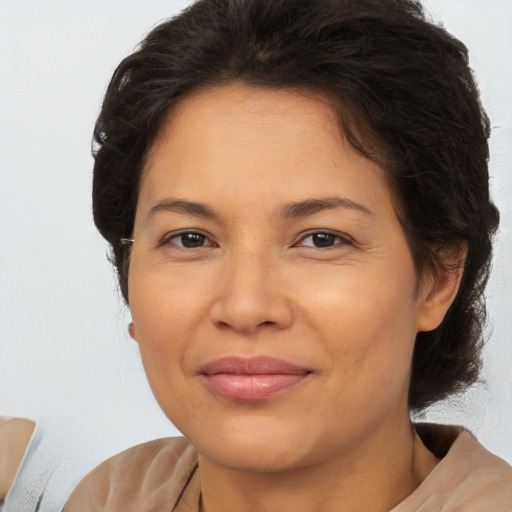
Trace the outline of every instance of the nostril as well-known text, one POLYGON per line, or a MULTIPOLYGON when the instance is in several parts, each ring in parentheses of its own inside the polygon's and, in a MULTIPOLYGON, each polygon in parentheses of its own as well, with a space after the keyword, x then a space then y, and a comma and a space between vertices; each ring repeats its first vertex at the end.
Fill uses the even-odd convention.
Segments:
POLYGON ((258 329, 263 330, 288 327, 293 321, 293 314, 290 305, 286 299, 281 296, 266 296, 262 293, 252 293, 252 289, 247 291, 243 287, 239 290, 233 290, 228 287, 214 299, 209 312, 209 320, 220 329, 233 329, 240 332, 251 333, 258 329))

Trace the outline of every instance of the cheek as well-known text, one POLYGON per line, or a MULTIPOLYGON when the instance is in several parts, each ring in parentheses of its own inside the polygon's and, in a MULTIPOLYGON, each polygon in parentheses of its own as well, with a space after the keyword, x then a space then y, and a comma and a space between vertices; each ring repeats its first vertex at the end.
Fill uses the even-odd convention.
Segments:
POLYGON ((307 321, 311 330, 318 333, 331 360, 331 370, 354 384, 358 382, 364 387, 372 385, 378 388, 382 383, 408 380, 416 332, 416 304, 413 293, 415 285, 414 271, 398 280, 385 277, 381 274, 379 279, 369 273, 364 276, 335 280, 331 279, 322 284, 316 281, 316 293, 306 293, 301 314, 307 321))
MULTIPOLYGON (((204 300, 208 295, 208 288, 205 284, 205 280, 195 276, 185 276, 179 272, 169 272, 159 268, 150 269, 134 260, 131 267, 129 276, 130 308, 136 329, 149 341, 156 343, 162 343, 176 332, 182 329, 192 329, 201 317, 201 312, 204 307, 204 300)), ((139 341, 144 342, 145 338, 139 341)))
POLYGON ((148 378, 157 398, 159 393, 158 386, 163 385, 167 382, 175 382, 179 375, 177 368, 183 365, 183 361, 187 359, 191 344, 189 342, 198 323, 204 316, 202 312, 202 305, 197 298, 202 295, 197 287, 182 283, 177 279, 171 279, 162 272, 140 272, 136 264, 130 270, 129 288, 130 292, 130 308, 134 324, 135 338, 139 346, 142 359, 148 378))
POLYGON ((187 391, 189 386, 183 369, 189 367, 187 363, 190 359, 195 319, 198 315, 198 305, 189 292, 191 288, 186 288, 180 292, 177 288, 161 276, 152 276, 146 272, 143 276, 133 272, 130 277, 130 290, 131 294, 130 307, 135 328, 135 333, 146 375, 154 395, 161 408, 178 429, 182 428, 182 417, 184 413, 194 416, 195 408, 183 408, 183 395, 187 396, 186 404, 191 402, 190 397, 187 391))

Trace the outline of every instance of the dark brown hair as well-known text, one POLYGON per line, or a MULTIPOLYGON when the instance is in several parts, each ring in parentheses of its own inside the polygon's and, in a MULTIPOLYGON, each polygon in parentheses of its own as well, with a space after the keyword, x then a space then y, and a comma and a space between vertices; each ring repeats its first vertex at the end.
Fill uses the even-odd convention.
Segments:
POLYGON ((409 403, 416 411, 465 388, 478 378, 485 311, 483 292, 488 277, 491 254, 491 238, 498 225, 499 214, 490 200, 488 188, 488 153, 489 121, 480 104, 477 88, 469 66, 466 47, 442 28, 426 20, 419 1, 400 0, 199 0, 179 15, 157 26, 142 42, 136 51, 121 62, 108 88, 94 134, 94 216, 97 227, 110 244, 124 299, 128 301, 128 250, 119 240, 132 234, 141 174, 144 168, 146 155, 169 109, 190 90, 237 80, 265 87, 295 87, 318 90, 331 97, 339 112, 341 129, 352 145, 366 157, 378 162, 386 169, 395 192, 399 214, 419 275, 447 265, 446 251, 464 243, 468 250, 460 291, 442 323, 435 331, 418 333, 414 353, 409 403))

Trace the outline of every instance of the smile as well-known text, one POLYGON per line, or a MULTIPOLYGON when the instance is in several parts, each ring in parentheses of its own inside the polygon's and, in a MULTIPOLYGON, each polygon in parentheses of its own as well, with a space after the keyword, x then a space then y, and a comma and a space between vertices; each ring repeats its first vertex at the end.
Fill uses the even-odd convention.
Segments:
POLYGON ((248 359, 237 357, 228 357, 215 360, 204 365, 199 372, 208 388, 216 394, 228 399, 238 401, 261 401, 282 393, 296 386, 305 380, 311 374, 310 370, 279 359, 264 356, 248 359))

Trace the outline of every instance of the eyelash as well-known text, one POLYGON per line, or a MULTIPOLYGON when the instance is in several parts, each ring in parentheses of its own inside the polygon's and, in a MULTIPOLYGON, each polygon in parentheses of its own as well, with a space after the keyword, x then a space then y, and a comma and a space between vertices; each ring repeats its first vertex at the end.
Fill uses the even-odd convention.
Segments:
POLYGON ((173 240, 181 238, 187 235, 194 235, 203 238, 203 242, 210 241, 209 247, 218 247, 218 245, 207 235, 198 231, 191 230, 187 230, 176 233, 173 233, 165 236, 160 242, 160 246, 171 245, 176 247, 181 250, 185 250, 200 249, 206 246, 202 245, 195 247, 185 247, 183 244, 179 245, 175 243, 172 243, 173 240))
POLYGON ((298 242, 293 245, 295 247, 300 246, 312 249, 329 249, 337 247, 341 245, 352 245, 353 243, 351 239, 348 236, 326 230, 320 230, 307 233, 300 238, 298 242), (326 237, 332 237, 338 240, 336 243, 322 247, 311 245, 299 245, 309 238, 320 235, 326 237))
MULTIPOLYGON (((353 245, 353 241, 348 236, 326 230, 317 230, 302 235, 300 239, 291 246, 294 247, 304 247, 310 249, 330 249, 342 245, 353 245), (326 237, 329 242, 333 239, 338 241, 332 244, 319 247, 313 244, 311 245, 303 245, 304 241, 315 236, 321 236, 326 237)), ((218 244, 216 243, 207 235, 198 231, 189 230, 187 231, 183 231, 165 236, 160 242, 160 246, 171 245, 184 251, 196 249, 201 249, 205 247, 218 247, 218 244), (181 244, 172 243, 172 241, 186 236, 188 235, 202 237, 202 245, 191 247, 187 247, 183 245, 183 238, 181 244), (203 244, 208 241, 208 245, 203 244)))

